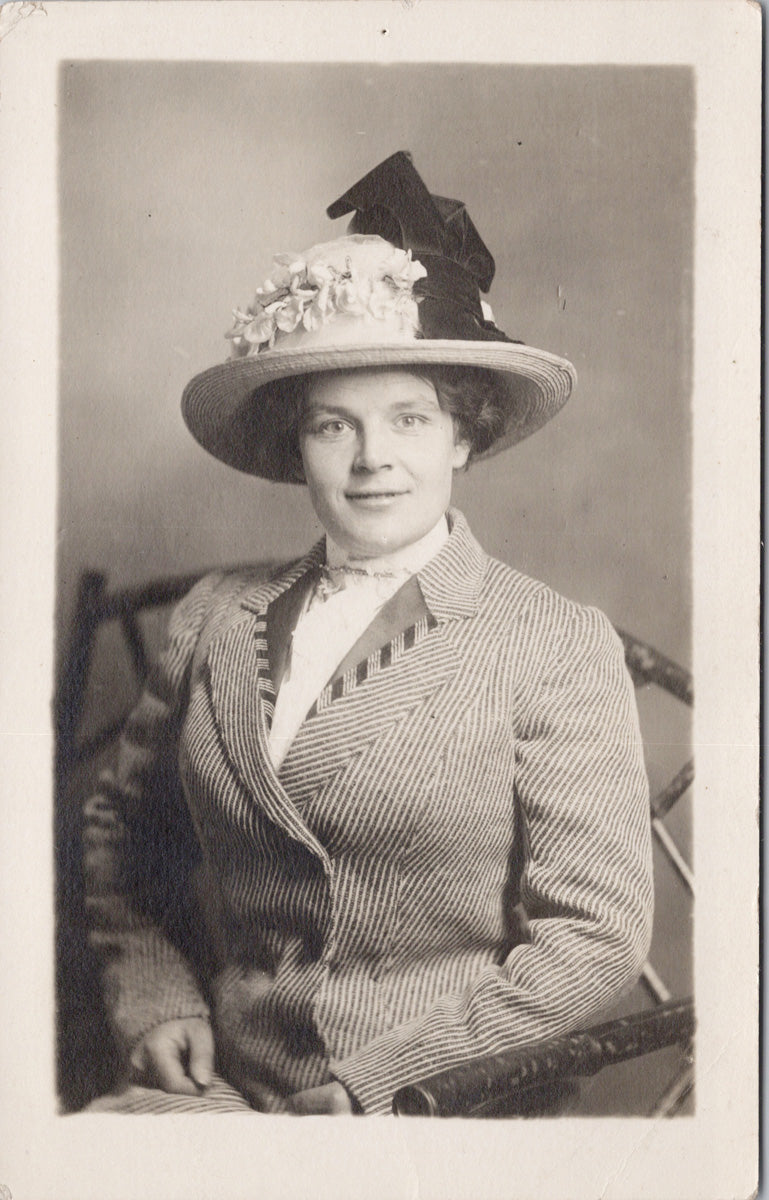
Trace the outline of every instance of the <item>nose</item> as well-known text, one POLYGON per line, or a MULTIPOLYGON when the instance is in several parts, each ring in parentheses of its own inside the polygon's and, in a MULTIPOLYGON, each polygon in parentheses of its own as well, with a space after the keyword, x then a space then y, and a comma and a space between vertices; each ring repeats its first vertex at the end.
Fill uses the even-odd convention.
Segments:
POLYGON ((356 473, 369 474, 382 470, 386 470, 392 467, 392 454, 386 430, 375 423, 364 425, 359 428, 353 469, 356 473))

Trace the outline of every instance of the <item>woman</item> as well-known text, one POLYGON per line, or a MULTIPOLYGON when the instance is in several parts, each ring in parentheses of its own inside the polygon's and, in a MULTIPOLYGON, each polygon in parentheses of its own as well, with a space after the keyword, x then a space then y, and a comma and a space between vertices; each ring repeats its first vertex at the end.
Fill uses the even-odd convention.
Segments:
POLYGON ((495 265, 461 204, 429 194, 406 154, 382 163, 328 210, 333 218, 355 209, 349 236, 276 261, 251 310, 235 313, 233 360, 195 377, 182 398, 186 422, 203 447, 236 468, 271 479, 305 483, 327 536, 307 556, 264 583, 248 571, 202 579, 174 613, 165 654, 126 730, 117 774, 88 805, 86 862, 94 943, 102 953, 108 1006, 130 1070, 128 1087, 93 1107, 124 1111, 233 1110, 382 1113, 398 1087, 457 1063, 582 1025, 634 983, 648 948, 652 902, 647 790, 634 703, 619 641, 602 613, 574 604, 485 554, 450 501, 453 473, 522 439, 554 415, 570 394, 571 364, 506 338, 478 296, 490 286, 495 265), (183 785, 181 805, 160 769, 171 747, 183 785))

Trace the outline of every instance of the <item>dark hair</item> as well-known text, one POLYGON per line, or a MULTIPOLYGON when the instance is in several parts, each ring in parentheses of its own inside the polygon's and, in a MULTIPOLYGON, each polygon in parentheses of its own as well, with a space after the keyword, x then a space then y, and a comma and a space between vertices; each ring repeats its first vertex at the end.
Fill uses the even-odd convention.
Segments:
POLYGON ((300 483, 304 483, 304 473, 300 447, 299 431, 307 390, 307 377, 297 376, 275 381, 265 386, 262 393, 260 439, 265 445, 263 460, 271 464, 271 478, 300 483))
MULTIPOLYGON (((431 366, 426 367, 406 366, 402 368, 428 381, 435 387, 440 408, 452 415, 458 440, 466 442, 470 448, 468 463, 484 453, 504 432, 507 414, 504 385, 501 376, 495 372, 482 368, 452 365, 431 366)), ((279 468, 275 476, 300 483, 304 480, 300 447, 299 430, 311 375, 279 380, 265 387, 261 418, 262 438, 270 442, 272 460, 279 468)))
POLYGON ((453 365, 428 367, 415 372, 433 384, 441 408, 452 415, 458 438, 470 445, 468 464, 487 450, 504 433, 508 411, 503 380, 498 373, 482 368, 453 365))

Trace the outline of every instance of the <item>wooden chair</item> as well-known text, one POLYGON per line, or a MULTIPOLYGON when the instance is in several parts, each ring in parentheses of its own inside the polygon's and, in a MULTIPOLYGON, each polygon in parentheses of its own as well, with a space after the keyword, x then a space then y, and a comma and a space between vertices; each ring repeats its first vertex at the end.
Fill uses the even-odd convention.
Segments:
MULTIPOLYGON (((70 641, 65 651, 55 705, 57 733, 56 779, 58 1076, 62 1109, 73 1112, 115 1085, 117 1055, 110 1036, 97 981, 97 970, 86 939, 80 859, 80 810, 79 803, 108 757, 162 641, 168 609, 185 595, 201 574, 163 579, 141 586, 110 591, 104 574, 86 571, 80 578, 70 641)), ((674 998, 661 970, 646 962, 638 988, 612 1018, 587 1030, 462 1065, 397 1092, 392 1103, 395 1114, 482 1116, 538 1115, 570 1112, 672 1115, 692 1107, 694 1010, 691 999, 674 998), (620 1089, 584 1094, 577 1101, 574 1081, 598 1075, 620 1075, 620 1089), (653 1070, 639 1071, 638 1059, 656 1063, 653 1070), (631 1084, 641 1099, 627 1101, 631 1084)), ((667 820, 691 787, 694 764, 689 760, 655 790, 650 816, 657 855, 656 874, 666 871, 681 893, 674 906, 657 907, 660 929, 651 950, 663 951, 670 938, 665 926, 669 908, 684 905, 684 921, 689 921, 694 889, 692 872, 667 820)), ((685 709, 694 702, 690 673, 622 630, 626 661, 641 700, 653 691, 685 709)), ((689 955, 687 929, 674 959, 685 965, 689 955)), ((266 578, 278 564, 263 563, 260 568, 266 578)), ((670 715, 662 713, 663 733, 670 715)), ((686 741, 685 733, 668 741, 686 741)))
MULTIPOLYGON (((87 940, 82 869, 82 800, 93 791, 101 769, 108 764, 123 725, 137 699, 150 664, 162 647, 168 613, 203 574, 160 579, 138 587, 108 590, 104 574, 86 570, 79 579, 70 637, 64 649, 54 706, 57 740, 55 771, 57 1076, 60 1105, 65 1112, 76 1111, 116 1086, 119 1055, 111 1035, 102 998, 97 964, 87 940)), ((263 563, 265 578, 276 564, 263 563)))

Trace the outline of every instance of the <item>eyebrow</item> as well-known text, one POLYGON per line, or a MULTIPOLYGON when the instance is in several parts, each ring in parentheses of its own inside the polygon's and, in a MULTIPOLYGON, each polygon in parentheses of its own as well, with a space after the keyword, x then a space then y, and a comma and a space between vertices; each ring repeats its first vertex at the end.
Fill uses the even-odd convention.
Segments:
MULTIPOLYGON (((440 405, 436 396, 431 396, 425 393, 419 393, 409 397, 394 401, 389 405, 385 411, 398 412, 418 406, 422 406, 440 411, 440 405)), ((352 417, 358 414, 342 403, 330 403, 322 402, 317 404, 310 400, 306 404, 303 414, 304 418, 322 413, 352 417)))
POLYGON ((342 406, 331 404, 321 404, 315 405, 309 400, 305 405, 300 416, 300 425, 320 415, 351 416, 349 411, 342 406))
POLYGON ((439 409, 440 407, 436 396, 425 393, 420 393, 400 401, 396 401, 392 407, 396 410, 410 408, 416 405, 422 404, 431 408, 439 409))

